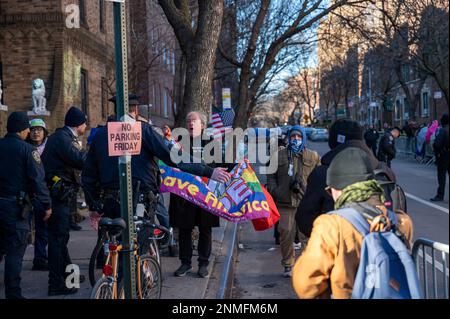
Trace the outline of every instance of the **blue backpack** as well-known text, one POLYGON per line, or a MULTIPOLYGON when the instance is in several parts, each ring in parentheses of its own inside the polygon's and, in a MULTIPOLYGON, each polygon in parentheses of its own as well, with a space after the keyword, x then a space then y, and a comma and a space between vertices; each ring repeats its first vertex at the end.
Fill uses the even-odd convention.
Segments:
MULTIPOLYGON (((397 218, 395 213, 389 210, 387 216, 390 221, 392 226, 390 231, 371 232, 369 223, 363 215, 373 217, 373 208, 368 212, 365 208, 362 214, 352 206, 328 213, 340 216, 350 222, 353 226, 363 237, 360 262, 354 284, 352 294, 352 298, 357 299, 422 299, 421 287, 415 264, 409 250, 394 227, 397 223, 397 218)), ((375 215, 380 215, 381 211, 379 211, 375 215)))

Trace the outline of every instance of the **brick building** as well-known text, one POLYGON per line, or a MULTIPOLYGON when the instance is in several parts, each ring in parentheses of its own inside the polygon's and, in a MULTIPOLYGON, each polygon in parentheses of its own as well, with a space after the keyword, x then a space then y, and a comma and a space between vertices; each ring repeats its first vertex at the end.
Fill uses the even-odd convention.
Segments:
POLYGON ((141 109, 142 114, 148 110, 147 114, 155 125, 160 126, 166 124, 173 125, 179 90, 176 79, 180 78, 180 65, 181 54, 173 31, 156 0, 134 0, 130 8, 130 63, 129 67, 130 89, 140 95, 141 109))
MULTIPOLYGON (((430 50, 430 41, 425 37, 413 45, 409 43, 411 39, 409 21, 401 21, 402 25, 393 35, 390 43, 381 36, 377 44, 368 45, 368 40, 347 26, 333 14, 323 20, 318 31, 320 38, 328 37, 328 41, 320 41, 318 47, 319 72, 321 81, 320 100, 321 113, 326 114, 329 121, 339 117, 348 117, 356 120, 363 124, 372 123, 382 127, 385 122, 390 126, 403 126, 406 121, 414 119, 417 123, 428 123, 441 117, 444 112, 448 112, 448 106, 444 94, 431 74, 418 67, 421 62, 416 59, 421 56, 420 52, 430 50)), ((416 21, 435 32, 437 21, 448 21, 448 7, 442 8, 430 4, 421 12, 416 21), (430 10, 432 14, 426 15, 425 10, 430 10)), ((363 17, 359 24, 371 30, 383 30, 379 9, 372 3, 365 8, 363 17)), ((340 15, 349 19, 356 14, 350 9, 341 9, 340 15)), ((448 90, 448 76, 445 82, 448 90)), ((388 7, 387 11, 397 9, 388 7)), ((448 47, 448 28, 446 38, 448 47)))
POLYGON ((9 107, 8 112, 0 111, 0 134, 5 133, 7 115, 13 111, 32 111, 32 79, 40 78, 44 81, 46 89, 47 109, 52 115, 43 117, 51 131, 63 124, 65 112, 72 104, 82 108, 88 115, 88 123, 91 128, 103 122, 112 111, 112 105, 106 100, 114 90, 114 57, 113 16, 112 3, 104 0, 48 0, 44 1, 32 0, 0 0, 0 78, 3 84, 3 102, 9 107), (73 23, 77 19, 72 19, 77 7, 79 10, 80 24, 78 29, 73 23))

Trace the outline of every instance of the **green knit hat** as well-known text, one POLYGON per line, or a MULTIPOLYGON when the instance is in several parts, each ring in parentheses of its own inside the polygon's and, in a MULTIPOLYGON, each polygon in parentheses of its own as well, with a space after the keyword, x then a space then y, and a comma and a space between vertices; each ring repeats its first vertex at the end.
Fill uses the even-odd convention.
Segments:
POLYGON ((340 152, 332 161, 327 171, 327 177, 326 181, 328 186, 338 190, 342 190, 346 187, 355 183, 369 180, 374 178, 373 172, 374 168, 373 168, 366 152, 361 149, 354 147, 349 147, 340 152))

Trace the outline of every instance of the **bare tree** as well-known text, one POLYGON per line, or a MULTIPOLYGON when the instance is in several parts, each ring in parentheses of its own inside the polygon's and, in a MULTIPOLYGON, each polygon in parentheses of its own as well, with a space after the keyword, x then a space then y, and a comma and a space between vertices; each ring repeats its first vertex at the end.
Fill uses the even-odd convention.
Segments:
POLYGON ((212 83, 214 76, 214 68, 216 57, 217 45, 221 28, 224 6, 223 1, 197 0, 196 3, 197 7, 190 6, 192 1, 184 0, 158 0, 158 1, 174 31, 186 61, 186 79, 184 87, 184 92, 183 105, 178 111, 176 125, 182 125, 181 121, 190 110, 199 110, 209 113, 212 102, 212 83))
POLYGON ((410 108, 412 119, 416 117, 416 110, 420 102, 420 96, 414 92, 420 90, 429 76, 434 79, 443 92, 448 106, 449 90, 449 80, 447 71, 449 66, 449 33, 448 29, 449 9, 449 2, 445 0, 372 0, 370 8, 365 8, 350 14, 341 14, 334 12, 339 18, 344 28, 351 29, 361 40, 365 42, 368 49, 384 46, 385 50, 377 50, 385 56, 384 62, 377 66, 383 68, 383 64, 392 60, 391 68, 397 82, 403 89, 410 108), (407 84, 411 80, 410 73, 414 73, 414 80, 418 80, 415 91, 407 84))
POLYGON ((314 110, 317 105, 319 89, 318 76, 317 68, 313 67, 303 67, 297 76, 289 77, 286 81, 286 88, 281 92, 280 96, 288 108, 291 112, 291 117, 296 123, 300 123, 302 119, 306 122, 312 123, 312 119, 314 115, 314 110), (295 118, 295 113, 299 113, 299 118, 295 118))
POLYGON ((314 40, 313 32, 322 18, 339 7, 357 5, 368 1, 362 0, 340 0, 331 2, 320 0, 300 0, 294 1, 282 0, 278 1, 264 0, 259 1, 253 0, 237 1, 233 2, 237 9, 239 32, 238 59, 228 55, 222 44, 219 46, 220 52, 227 60, 234 64, 240 69, 239 90, 239 96, 237 108, 237 119, 234 126, 246 127, 247 121, 252 113, 258 99, 269 85, 270 79, 274 77, 275 71, 287 67, 298 49, 314 40))

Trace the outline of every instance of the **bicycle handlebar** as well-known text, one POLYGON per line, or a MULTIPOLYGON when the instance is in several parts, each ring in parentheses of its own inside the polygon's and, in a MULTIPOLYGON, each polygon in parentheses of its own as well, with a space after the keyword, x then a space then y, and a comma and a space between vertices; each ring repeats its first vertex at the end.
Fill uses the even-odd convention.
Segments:
POLYGON ((155 224, 149 221, 141 220, 137 220, 139 221, 134 221, 135 226, 144 225, 144 226, 148 226, 154 228, 155 228, 162 231, 167 234, 170 234, 170 230, 165 227, 164 226, 155 224))

